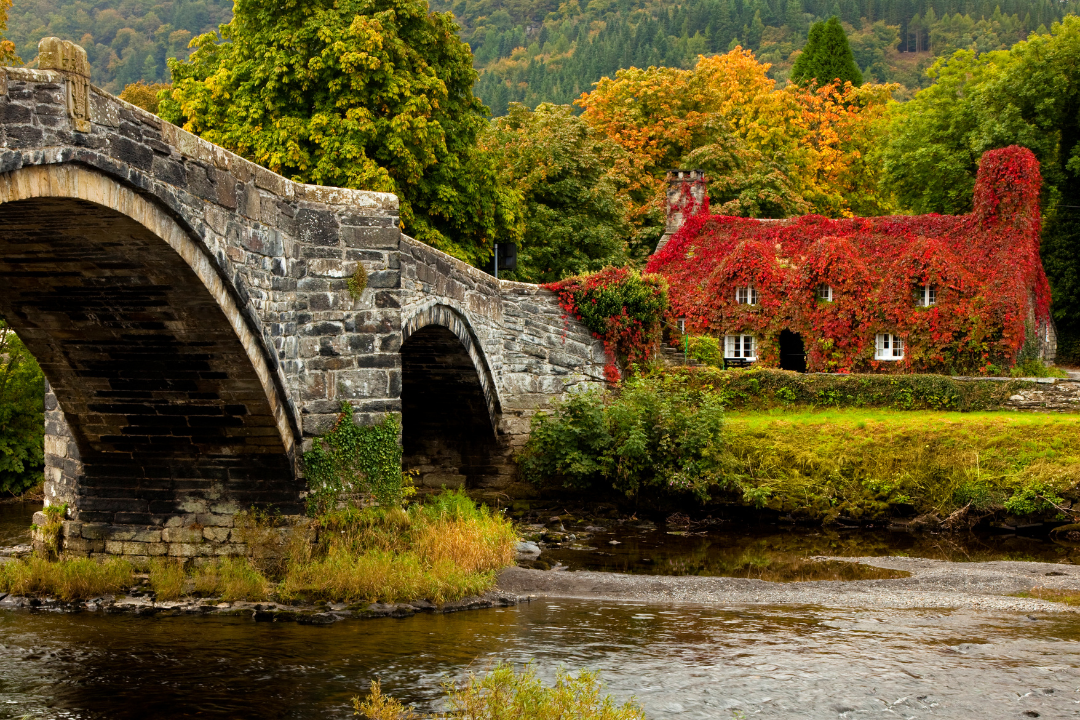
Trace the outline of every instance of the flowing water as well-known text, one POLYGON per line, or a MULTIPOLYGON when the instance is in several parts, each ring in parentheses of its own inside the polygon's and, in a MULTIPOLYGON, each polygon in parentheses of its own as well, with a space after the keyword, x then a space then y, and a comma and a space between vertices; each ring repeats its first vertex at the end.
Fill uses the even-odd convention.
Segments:
POLYGON ((0 718, 350 718, 350 698, 380 678, 385 690, 426 710, 437 707, 440 683, 501 660, 521 663, 532 660, 541 676, 550 678, 558 666, 599 668, 610 692, 622 700, 636 695, 651 718, 835 718, 839 717, 1076 718, 1080 713, 1080 621, 1071 615, 1033 620, 1023 616, 907 611, 832 610, 808 607, 717 608, 538 601, 518 607, 392 620, 348 621, 327 627, 258 623, 245 619, 0 613, 0 718))

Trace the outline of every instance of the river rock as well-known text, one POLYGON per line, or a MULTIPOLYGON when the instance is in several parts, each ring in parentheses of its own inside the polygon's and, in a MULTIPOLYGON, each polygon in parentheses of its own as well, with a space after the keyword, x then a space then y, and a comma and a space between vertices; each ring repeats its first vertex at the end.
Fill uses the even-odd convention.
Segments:
POLYGON ((529 541, 519 541, 515 547, 516 551, 519 556, 529 556, 534 557, 541 554, 541 549, 535 542, 529 541))

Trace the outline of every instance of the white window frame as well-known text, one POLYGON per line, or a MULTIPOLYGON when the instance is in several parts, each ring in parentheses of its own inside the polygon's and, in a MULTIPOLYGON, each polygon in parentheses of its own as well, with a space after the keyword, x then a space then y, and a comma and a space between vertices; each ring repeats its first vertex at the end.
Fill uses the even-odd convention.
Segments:
POLYGON ((928 283, 919 288, 917 292, 917 305, 921 307, 929 307, 937 304, 937 289, 935 285, 928 283))
POLYGON ((897 335, 890 333, 878 333, 875 337, 875 352, 874 359, 880 361, 898 361, 903 360, 905 351, 905 343, 903 338, 897 335))
POLYGON ((751 285, 741 286, 736 288, 735 299, 737 304, 744 304, 754 306, 758 305, 759 295, 755 286, 751 285))
POLYGON ((830 284, 822 283, 817 286, 816 291, 816 296, 818 300, 829 302, 833 302, 834 298, 833 289, 830 284))
POLYGON ((757 357, 757 345, 755 336, 746 334, 740 334, 736 335, 725 335, 724 340, 724 358, 732 360, 740 359, 750 361, 756 361, 757 357))
POLYGON ((678 318, 676 321, 678 330, 680 333, 685 334, 686 330, 686 318, 678 318))

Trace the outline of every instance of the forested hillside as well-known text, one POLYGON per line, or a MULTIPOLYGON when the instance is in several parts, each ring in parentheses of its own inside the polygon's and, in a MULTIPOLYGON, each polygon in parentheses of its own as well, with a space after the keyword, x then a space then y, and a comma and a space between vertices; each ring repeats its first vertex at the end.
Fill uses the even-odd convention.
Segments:
POLYGON ((854 56, 868 81, 902 83, 899 100, 928 83, 923 73, 935 56, 947 55, 958 49, 1005 50, 1032 32, 1080 8, 1077 0, 934 0, 695 0, 667 3, 654 0, 567 0, 561 4, 554 0, 431 0, 435 9, 452 11, 462 27, 462 37, 474 48, 476 66, 483 70, 476 93, 498 115, 504 114, 508 103, 572 102, 603 76, 612 76, 618 68, 658 66, 692 68, 698 54, 723 53, 737 45, 754 50, 759 60, 773 64, 772 76, 786 80, 794 52, 804 45, 811 22, 836 14, 847 26, 854 56))
POLYGON ((117 94, 125 85, 141 79, 151 82, 168 81, 167 57, 187 57, 187 43, 196 35, 212 30, 232 18, 232 0, 15 0, 9 14, 7 38, 15 43, 17 54, 27 63, 36 56, 38 41, 43 37, 56 36, 76 42, 86 49, 92 68, 93 83, 117 94))
MULTIPOLYGON (((498 115, 505 114, 509 101, 534 106, 541 102, 570 103, 602 77, 631 66, 693 67, 699 54, 723 53, 737 45, 752 49, 760 60, 773 64, 772 76, 786 80, 795 50, 801 49, 812 21, 836 15, 846 24, 857 63, 868 81, 901 83, 900 100, 929 82, 922 73, 935 57, 970 48, 981 52, 1007 48, 1030 33, 1080 9, 1080 0, 829 0, 687 0, 681 3, 652 0, 528 0, 432 0, 432 9, 453 13, 482 73, 475 92, 498 115)), ((115 93, 134 81, 169 81, 165 58, 187 56, 189 39, 231 19, 232 3, 228 0, 15 0, 10 12, 8 36, 25 62, 34 58, 39 39, 51 34, 80 43, 87 49, 95 83, 115 93)))

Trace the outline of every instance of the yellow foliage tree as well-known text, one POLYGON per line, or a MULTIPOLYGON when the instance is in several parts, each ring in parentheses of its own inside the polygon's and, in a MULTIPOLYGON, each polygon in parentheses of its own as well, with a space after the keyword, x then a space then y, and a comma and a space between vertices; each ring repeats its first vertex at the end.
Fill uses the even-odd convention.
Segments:
POLYGON ((603 78, 577 101, 587 122, 619 143, 628 152, 615 169, 624 179, 631 206, 630 218, 638 229, 638 242, 649 246, 659 234, 664 210, 664 171, 678 167, 698 167, 708 172, 714 212, 755 217, 782 217, 813 212, 833 217, 882 214, 891 208, 877 190, 878 168, 866 158, 882 132, 881 118, 895 86, 867 84, 857 88, 848 83, 806 90, 793 85, 781 88, 766 74, 771 65, 758 62, 751 51, 738 47, 724 55, 700 58, 695 68, 687 70, 663 67, 621 69, 614 78, 603 78))

